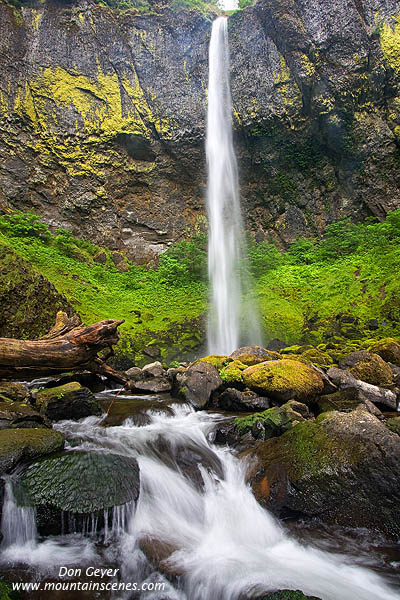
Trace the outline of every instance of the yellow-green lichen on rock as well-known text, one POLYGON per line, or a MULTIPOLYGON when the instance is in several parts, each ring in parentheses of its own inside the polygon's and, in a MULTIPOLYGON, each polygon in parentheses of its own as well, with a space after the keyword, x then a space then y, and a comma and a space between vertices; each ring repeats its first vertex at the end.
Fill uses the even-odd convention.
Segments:
POLYGON ((286 401, 292 399, 306 401, 310 400, 322 392, 323 387, 323 383, 321 378, 316 371, 303 363, 298 361, 286 359, 276 361, 272 361, 259 364, 245 369, 242 374, 243 380, 246 386, 255 391, 262 394, 281 401, 286 401))
MULTIPOLYGON (((96 77, 90 78, 76 70, 67 70, 58 66, 54 68, 48 67, 24 83, 19 84, 14 94, 0 96, 0 109, 4 115, 16 114, 30 123, 38 139, 31 143, 33 149, 41 155, 54 155, 71 175, 82 175, 90 173, 101 176, 104 166, 118 167, 122 165, 121 156, 108 145, 120 133, 138 136, 147 139, 151 139, 151 129, 154 128, 161 137, 168 138, 171 134, 171 125, 167 119, 154 116, 148 104, 135 71, 122 76, 114 72, 106 74, 98 63, 96 77), (72 126, 70 132, 65 132, 60 122, 66 113, 72 126)), ((151 172, 155 163, 139 161, 132 161, 132 170, 140 172, 151 172)))
POLYGON ((388 23, 383 23, 380 29, 380 41, 383 54, 385 59, 389 66, 393 68, 396 72, 400 74, 400 12, 396 17, 393 28, 388 23))

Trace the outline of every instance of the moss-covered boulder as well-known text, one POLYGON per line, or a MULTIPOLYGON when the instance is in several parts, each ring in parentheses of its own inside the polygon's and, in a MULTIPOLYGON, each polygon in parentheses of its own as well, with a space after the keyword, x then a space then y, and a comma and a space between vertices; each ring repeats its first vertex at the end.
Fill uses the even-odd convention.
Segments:
POLYGON ((135 458, 103 452, 90 452, 70 451, 36 461, 27 467, 20 480, 24 491, 31 504, 36 506, 45 505, 52 506, 60 510, 81 514, 89 513, 125 504, 139 497, 139 468, 135 458))
POLYGON ((384 361, 392 363, 400 367, 400 343, 396 340, 392 338, 386 338, 381 340, 373 342, 368 348, 369 351, 379 355, 384 361))
POLYGON ((15 402, 23 402, 27 401, 29 397, 29 393, 27 389, 24 385, 17 383, 4 381, 0 381, 0 396, 15 402))
POLYGON ((397 434, 400 435, 400 417, 395 417, 387 420, 386 423, 387 427, 392 431, 397 434))
POLYGON ((246 346, 238 349, 231 354, 232 358, 241 362, 248 366, 250 366, 271 360, 277 360, 282 357, 280 357, 279 353, 269 350, 260 346, 246 346))
POLYGON ((364 381, 373 385, 381 386, 393 384, 393 374, 389 365, 377 354, 371 353, 363 350, 352 353, 339 362, 340 369, 346 369, 358 380, 364 381))
POLYGON ((277 361, 265 362, 248 368, 243 371, 242 376, 244 384, 251 389, 259 393, 284 402, 293 399, 306 402, 310 402, 316 396, 322 392, 323 388, 323 382, 319 374, 309 366, 301 362, 293 360, 284 359, 277 361))
POLYGON ((76 420, 82 418, 92 415, 100 415, 102 412, 100 405, 92 392, 77 382, 72 382, 64 385, 42 390, 37 393, 36 400, 36 405, 40 412, 53 421, 68 419, 76 420))
POLYGON ((6 429, 0 430, 0 473, 5 473, 9 472, 21 461, 30 460, 54 452, 61 450, 64 446, 64 438, 61 433, 53 430, 40 428, 41 429, 6 429))
POLYGON ((320 415, 315 421, 302 422, 284 434, 261 443, 250 453, 259 462, 252 469, 249 475, 255 494, 259 501, 280 516, 296 514, 305 518, 318 517, 325 522, 354 527, 365 527, 378 530, 396 538, 400 533, 400 517, 397 500, 400 494, 400 437, 391 431, 377 418, 364 410, 358 409, 349 413, 331 412, 320 415))
POLYGON ((310 414, 307 406, 295 401, 290 401, 280 407, 273 407, 261 412, 248 416, 235 418, 233 423, 237 432, 241 436, 251 432, 253 438, 265 440, 282 434, 306 419, 310 414))
POLYGON ((47 427, 50 425, 46 417, 40 414, 30 406, 28 404, 20 402, 0 402, 0 429, 9 428, 30 428, 47 427))
MULTIPOLYGON (((317 365, 321 367, 329 367, 333 365, 334 361, 332 357, 328 352, 321 350, 317 348, 312 348, 306 350, 300 354, 300 361, 306 364, 313 364, 317 365)), ((290 355, 287 356, 290 358, 290 355)))

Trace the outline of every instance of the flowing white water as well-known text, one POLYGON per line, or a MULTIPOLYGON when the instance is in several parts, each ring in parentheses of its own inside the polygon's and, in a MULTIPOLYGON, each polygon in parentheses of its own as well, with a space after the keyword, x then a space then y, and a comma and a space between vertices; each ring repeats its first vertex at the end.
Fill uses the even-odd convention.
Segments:
MULTIPOLYGON (((168 584, 168 594, 155 592, 139 597, 155 600, 238 600, 256 598, 267 591, 286 588, 302 590, 323 600, 392 600, 400 596, 377 575, 364 567, 352 565, 351 557, 322 551, 299 543, 292 538, 272 515, 258 504, 245 480, 246 465, 233 456, 228 450, 213 446, 207 438, 220 416, 194 411, 186 405, 172 405, 173 416, 150 411, 151 424, 140 427, 134 426, 130 420, 118 427, 101 428, 98 419, 92 417, 79 422, 63 422, 58 427, 81 445, 76 448, 108 451, 138 457, 141 473, 141 489, 136 512, 132 513, 127 530, 120 529, 103 558, 110 552, 113 563, 118 561, 124 581, 154 581, 157 576, 143 551, 143 540, 151 540, 167 549, 164 567, 171 572, 180 574, 178 587, 168 584)), ((39 552, 43 563, 46 553, 54 562, 55 540, 37 544, 33 555, 20 553, 16 559, 37 564, 39 552)), ((68 563, 75 553, 76 564, 82 563, 83 551, 74 538, 64 550, 68 563)), ((86 559, 92 547, 85 545, 86 559)), ((62 564, 63 558, 58 556, 58 564, 62 564)))
POLYGON ((229 354, 239 347, 241 342, 260 343, 260 329, 255 308, 251 305, 242 310, 243 297, 246 293, 249 302, 249 290, 243 275, 244 236, 239 194, 238 172, 232 137, 232 104, 230 88, 230 72, 227 21, 226 17, 220 17, 213 22, 209 52, 209 73, 206 151, 208 172, 207 205, 209 224, 208 262, 211 293, 208 327, 208 339, 209 353, 218 354, 229 354), (245 314, 246 320, 241 325, 241 313, 245 314))

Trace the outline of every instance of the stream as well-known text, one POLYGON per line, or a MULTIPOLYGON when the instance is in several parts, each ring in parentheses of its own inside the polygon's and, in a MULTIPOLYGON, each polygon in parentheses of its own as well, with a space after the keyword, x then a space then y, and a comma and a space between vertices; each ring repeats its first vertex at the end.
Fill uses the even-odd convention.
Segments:
MULTIPOLYGON (((34 509, 16 507, 9 482, 3 511, 1 569, 25 581, 59 580, 60 566, 117 567, 113 581, 151 583, 146 592, 118 591, 111 595, 83 595, 80 591, 51 594, 52 598, 74 599, 91 598, 139 598, 145 600, 241 600, 260 597, 268 590, 297 589, 325 600, 393 600, 400 597, 396 554, 378 552, 365 532, 319 531, 309 526, 285 526, 258 504, 246 482, 246 462, 235 457, 228 448, 215 446, 210 440, 216 423, 227 417, 206 411, 195 412, 189 405, 156 396, 117 396, 118 390, 97 395, 103 399, 103 407, 113 403, 108 416, 86 418, 78 422, 64 421, 55 425, 69 439, 69 451, 82 450, 136 456, 140 466, 141 488, 137 506, 116 507, 111 521, 99 533, 89 518, 84 532, 42 539, 36 534, 34 509), (161 591, 150 588, 160 581, 165 588, 161 591), (123 413, 130 410, 131 416, 124 418, 123 413)), ((43 592, 31 592, 29 597, 44 599, 51 597, 43 592)))

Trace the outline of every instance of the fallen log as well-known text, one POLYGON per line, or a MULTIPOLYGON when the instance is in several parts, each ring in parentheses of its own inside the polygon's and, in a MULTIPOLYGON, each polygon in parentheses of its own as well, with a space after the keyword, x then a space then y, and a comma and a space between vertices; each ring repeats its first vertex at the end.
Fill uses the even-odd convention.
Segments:
POLYGON ((85 369, 108 377, 119 383, 125 384, 127 380, 121 375, 105 364, 105 360, 114 354, 113 347, 118 341, 120 337, 118 328, 125 320, 106 320, 87 326, 83 326, 78 314, 69 318, 66 313, 58 312, 54 327, 45 336, 34 340, 26 340, 6 338, 0 338, 0 377, 15 377, 36 375, 57 374, 64 372, 85 369), (99 352, 105 349, 109 350, 107 356, 99 357, 99 352))

